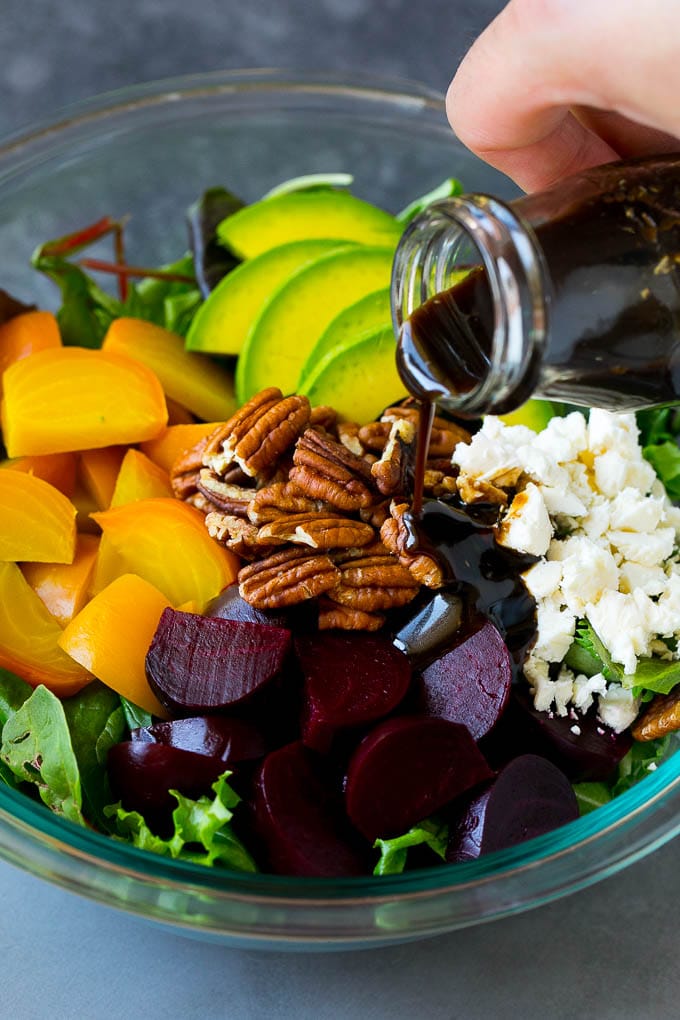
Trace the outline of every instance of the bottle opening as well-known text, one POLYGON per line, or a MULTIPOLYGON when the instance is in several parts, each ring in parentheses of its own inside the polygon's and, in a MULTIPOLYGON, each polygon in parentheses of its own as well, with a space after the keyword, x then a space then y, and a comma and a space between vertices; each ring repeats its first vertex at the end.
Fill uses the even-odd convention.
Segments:
POLYGON ((508 207, 494 199, 473 195, 438 202, 410 224, 396 252, 392 284, 393 319, 398 340, 398 368, 405 386, 416 399, 437 402, 457 414, 471 416, 505 411, 517 406, 532 392, 539 349, 545 334, 545 311, 540 260, 530 235, 508 207))

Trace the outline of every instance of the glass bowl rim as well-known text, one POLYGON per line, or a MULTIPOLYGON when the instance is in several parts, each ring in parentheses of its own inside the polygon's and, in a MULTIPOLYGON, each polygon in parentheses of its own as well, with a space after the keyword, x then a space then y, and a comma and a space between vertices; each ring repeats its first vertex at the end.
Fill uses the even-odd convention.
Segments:
MULTIPOLYGON (((213 896, 285 903, 380 903, 388 899, 415 900, 527 876, 527 897, 517 907, 536 905, 591 883, 654 850, 680 832, 680 755, 675 754, 629 791, 595 811, 549 834, 464 864, 442 865, 394 876, 316 879, 221 871, 152 854, 60 818, 25 794, 0 784, 0 853, 3 857, 2 829, 15 831, 36 848, 45 841, 57 852, 89 861, 106 870, 126 873, 142 881, 167 881, 177 890, 210 892, 213 896), (586 870, 580 861, 569 867, 579 850, 603 843, 603 854, 586 870), (638 841, 632 850, 631 827, 638 833, 638 841)), ((31 126, 0 139, 0 190, 4 180, 13 177, 33 150, 48 147, 73 130, 97 133, 108 118, 139 111, 152 113, 156 106, 248 92, 270 96, 299 92, 321 97, 386 103, 396 112, 400 107, 442 116, 445 109, 443 95, 417 82, 360 72, 353 74, 261 68, 208 72, 139 83, 103 93, 69 106, 31 126)), ((510 908, 499 911, 487 910, 469 923, 508 913, 510 908)), ((29 858, 20 863, 31 870, 29 858)))

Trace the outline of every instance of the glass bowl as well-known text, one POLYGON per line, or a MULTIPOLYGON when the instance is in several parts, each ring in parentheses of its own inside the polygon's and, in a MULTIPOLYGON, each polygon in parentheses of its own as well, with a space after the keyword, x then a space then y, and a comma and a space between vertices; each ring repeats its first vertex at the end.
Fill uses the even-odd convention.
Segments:
MULTIPOLYGON (((129 88, 78 106, 54 122, 7 140, 0 150, 0 249, 3 253, 1 285, 20 298, 53 308, 56 289, 28 266, 35 245, 106 216, 130 214, 127 249, 137 264, 156 264, 174 258, 186 243, 183 210, 208 186, 223 183, 250 201, 286 178, 305 173, 351 171, 358 195, 395 211, 451 174, 461 177, 467 189, 512 196, 513 186, 462 148, 447 126, 441 97, 418 85, 355 76, 351 79, 250 71, 212 74, 129 88)), ((680 755, 673 756, 634 789, 592 814, 550 834, 475 862, 380 878, 319 880, 225 873, 158 857, 57 818, 41 805, 0 785, 0 858, 59 885, 189 935, 244 947, 327 949, 382 945, 434 935, 528 909, 593 883, 659 847, 680 830, 680 755)))

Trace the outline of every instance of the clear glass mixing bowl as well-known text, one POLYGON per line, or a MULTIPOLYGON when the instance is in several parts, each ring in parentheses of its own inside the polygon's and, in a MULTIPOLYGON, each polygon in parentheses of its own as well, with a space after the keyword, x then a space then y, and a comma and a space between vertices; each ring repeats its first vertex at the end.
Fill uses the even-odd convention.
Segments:
MULTIPOLYGON (((140 265, 173 259, 185 245, 184 210, 203 188, 222 182, 247 199, 254 199, 286 177, 324 171, 352 172, 356 193, 393 211, 453 173, 470 189, 510 196, 515 192, 505 179, 480 163, 457 143, 447 125, 441 97, 419 86, 355 76, 349 79, 255 71, 212 74, 126 89, 78 106, 61 119, 6 141, 0 149, 0 287, 50 308, 57 298, 53 287, 28 266, 34 246, 106 215, 131 214, 127 236, 128 254, 140 265)), ((379 945, 433 935, 524 910, 589 885, 657 848, 680 830, 680 755, 674 756, 631 791, 596 812, 546 836, 475 862, 384 878, 318 880, 230 874, 157 857, 63 821, 27 797, 0 785, 0 857, 41 877, 96 900, 194 936, 246 947, 327 949, 379 945)))

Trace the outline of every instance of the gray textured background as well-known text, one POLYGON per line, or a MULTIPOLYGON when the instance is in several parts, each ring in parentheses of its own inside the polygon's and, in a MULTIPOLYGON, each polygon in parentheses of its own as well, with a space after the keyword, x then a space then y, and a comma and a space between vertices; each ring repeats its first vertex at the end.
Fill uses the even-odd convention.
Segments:
POLYGON ((66 103, 126 84, 192 72, 228 68, 273 66, 319 69, 361 69, 416 79, 444 91, 455 66, 476 34, 503 7, 503 0, 287 0, 51 0, 0 0, 0 135, 20 127, 66 103))
MULTIPOLYGON (((0 1020, 154 1018, 261 1020, 374 1020, 424 1017, 476 1020, 569 1020, 586 1016, 604 1020, 669 1020, 679 1015, 680 987, 678 912, 680 881, 677 846, 673 844, 591 889, 522 916, 415 945, 371 952, 305 957, 223 950, 163 933, 0 865, 0 1020)), ((442 90, 472 38, 503 4, 498 0, 241 0, 0 0, 0 135, 21 128, 95 92, 157 77, 224 68, 271 66, 368 70, 418 79, 442 90)))

